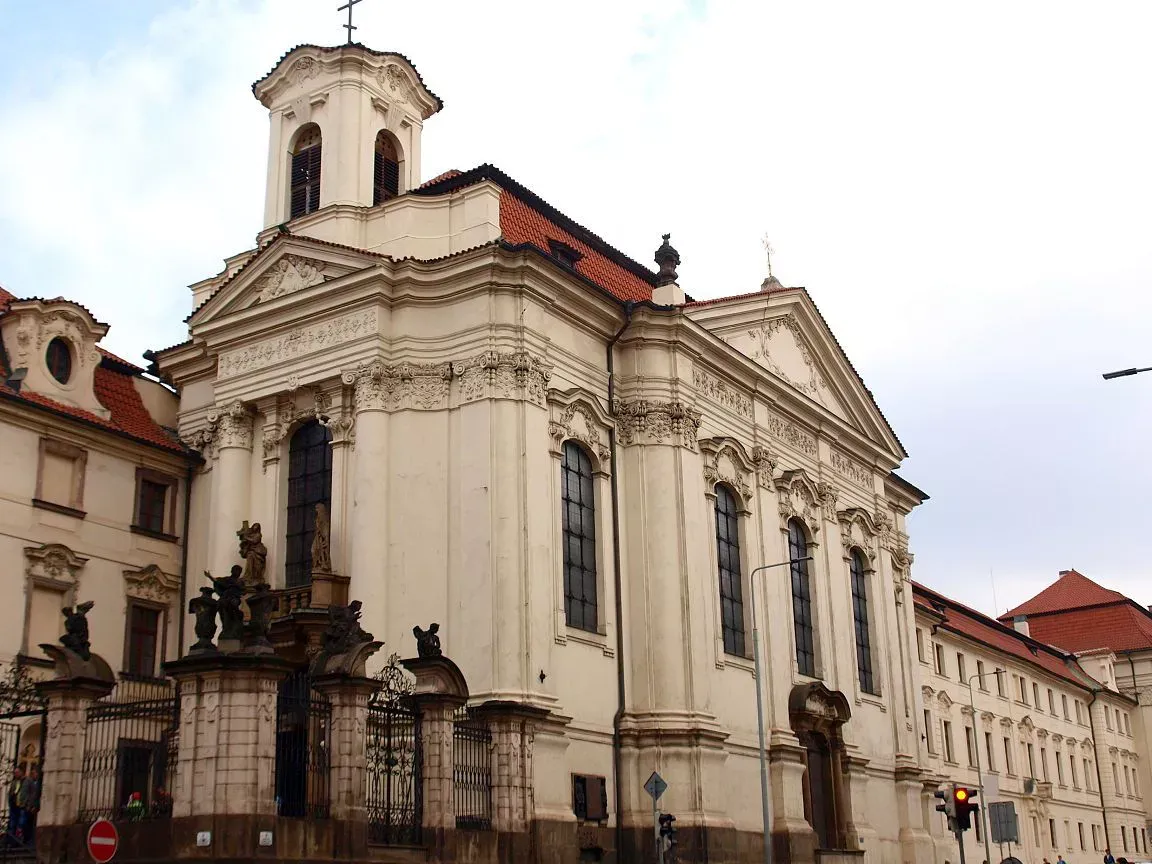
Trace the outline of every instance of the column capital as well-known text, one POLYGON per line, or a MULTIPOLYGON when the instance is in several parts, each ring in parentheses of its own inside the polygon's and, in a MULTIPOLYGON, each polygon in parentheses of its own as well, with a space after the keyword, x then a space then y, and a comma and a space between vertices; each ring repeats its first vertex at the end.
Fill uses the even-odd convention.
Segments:
POLYGON ((218 449, 233 448, 251 450, 253 443, 253 416, 247 407, 238 399, 226 406, 219 407, 207 415, 208 429, 218 449))

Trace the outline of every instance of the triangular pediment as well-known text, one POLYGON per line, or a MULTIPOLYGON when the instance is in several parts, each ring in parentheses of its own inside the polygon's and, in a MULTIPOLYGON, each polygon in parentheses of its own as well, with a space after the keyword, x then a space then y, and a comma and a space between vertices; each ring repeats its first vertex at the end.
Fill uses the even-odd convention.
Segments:
POLYGON ((282 237, 276 238, 241 269, 223 283, 190 317, 189 324, 200 325, 245 310, 265 304, 270 310, 296 300, 323 285, 372 266, 380 260, 372 253, 334 247, 302 237, 282 237))
POLYGON ((689 311, 692 319, 763 369, 784 389, 815 404, 871 440, 884 445, 895 455, 904 456, 904 450, 818 310, 804 289, 794 289, 775 294, 750 295, 714 304, 704 304, 689 311))

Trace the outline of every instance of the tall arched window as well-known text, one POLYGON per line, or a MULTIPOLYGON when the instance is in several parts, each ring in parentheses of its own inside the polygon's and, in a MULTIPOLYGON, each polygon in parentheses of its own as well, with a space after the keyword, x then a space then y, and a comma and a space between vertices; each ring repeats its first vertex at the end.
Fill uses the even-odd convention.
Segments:
POLYGON ((596 633, 598 627, 597 574, 596 565, 594 477, 590 458, 578 444, 568 440, 562 447, 562 511, 564 554, 564 585, 566 621, 568 626, 596 633))
POLYGON ((313 212, 319 209, 321 176, 321 158, 322 150, 321 133, 319 127, 313 124, 301 130, 292 152, 290 187, 290 218, 296 218, 313 212))
POLYGON ((876 693, 873 671, 868 604, 867 577, 863 557, 859 549, 853 549, 849 560, 858 671, 860 687, 863 692, 872 694, 876 693))
POLYGON ((329 430, 315 420, 311 420, 300 427, 292 436, 289 449, 288 501, 285 570, 287 587, 302 586, 310 581, 312 568, 311 551, 315 521, 315 504, 322 503, 330 509, 332 470, 332 457, 329 430))
POLYGON ((715 489, 715 511, 719 583, 724 651, 729 654, 745 656, 745 630, 739 536, 738 510, 735 498, 729 489, 719 484, 715 489))
POLYGON ((789 555, 791 562, 791 584, 797 664, 799 673, 813 678, 816 674, 811 589, 808 562, 800 559, 808 557, 808 543, 805 531, 799 520, 793 519, 788 522, 789 548, 789 555))
POLYGON ((374 181, 373 204, 377 205, 399 194, 399 187, 400 161, 396 144, 388 132, 381 130, 376 137, 374 153, 374 181))

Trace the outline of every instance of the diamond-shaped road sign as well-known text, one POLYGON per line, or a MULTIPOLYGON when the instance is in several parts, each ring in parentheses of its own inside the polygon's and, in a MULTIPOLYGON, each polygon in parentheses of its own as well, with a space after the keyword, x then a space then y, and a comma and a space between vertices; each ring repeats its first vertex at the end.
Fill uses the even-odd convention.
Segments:
POLYGON ((659 799, 667 788, 667 784, 658 772, 654 771, 644 785, 644 789, 655 801, 659 799))

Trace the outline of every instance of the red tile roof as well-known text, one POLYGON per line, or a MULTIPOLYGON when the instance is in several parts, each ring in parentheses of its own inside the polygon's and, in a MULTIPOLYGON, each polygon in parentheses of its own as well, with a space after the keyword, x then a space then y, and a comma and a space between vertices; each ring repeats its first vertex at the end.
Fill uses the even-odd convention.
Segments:
POLYGON ((1029 600, 1001 616, 1001 621, 1010 621, 1015 615, 1027 616, 1029 629, 1033 637, 1066 650, 1079 653, 1097 650, 1123 651, 1152 649, 1152 613, 1121 593, 1104 587, 1075 570, 1061 571, 1059 579, 1029 600))
POLYGON ((1074 658, 1046 644, 1035 637, 1030 638, 988 616, 944 596, 918 583, 913 582, 913 598, 917 607, 944 616, 940 627, 1016 657, 1021 661, 1037 666, 1054 675, 1081 687, 1089 686, 1089 681, 1077 674, 1074 658))
POLYGON ((1057 581, 1029 600, 1000 616, 1001 620, 1010 619, 1018 614, 1028 616, 1123 601, 1127 599, 1122 593, 1107 589, 1075 570, 1061 571, 1057 581))
MULTIPOLYGON (((141 396, 131 381, 142 369, 100 348, 104 356, 94 375, 94 389, 97 400, 111 413, 107 419, 85 410, 56 401, 42 394, 24 389, 17 390, 7 385, 6 380, 10 372, 8 365, 0 344, 0 398, 19 400, 55 413, 153 445, 184 454, 192 453, 178 440, 176 435, 155 422, 144 405, 141 396)), ((6 311, 9 303, 18 298, 0 287, 0 318, 6 311)))

